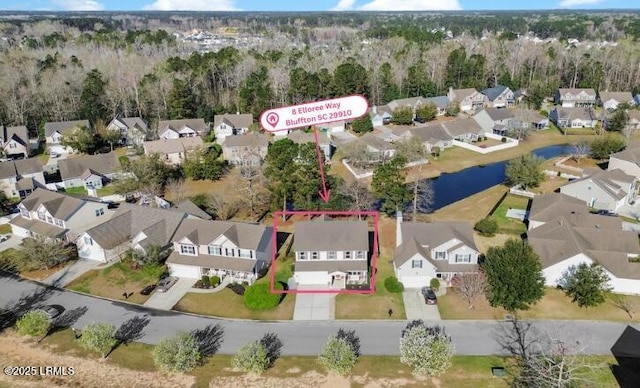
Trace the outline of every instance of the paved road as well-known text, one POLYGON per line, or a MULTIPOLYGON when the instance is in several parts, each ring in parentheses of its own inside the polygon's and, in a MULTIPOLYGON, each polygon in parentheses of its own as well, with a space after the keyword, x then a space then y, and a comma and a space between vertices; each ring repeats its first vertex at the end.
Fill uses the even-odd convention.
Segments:
MULTIPOLYGON (((406 321, 358 321, 266 322, 223 320, 157 310, 115 302, 45 287, 34 282, 0 275, 0 307, 9 307, 21 298, 38 293, 44 294, 36 299, 46 303, 63 305, 67 310, 86 306, 87 310, 74 327, 81 328, 92 322, 109 322, 117 326, 134 317, 147 314, 150 320, 140 341, 149 344, 155 344, 161 339, 179 332, 204 328, 208 325, 219 324, 224 331, 223 340, 219 353, 231 354, 248 341, 258 339, 266 332, 275 332, 284 343, 282 353, 288 355, 317 355, 328 338, 340 328, 355 329, 361 340, 361 353, 369 355, 399 355, 398 343, 401 330, 406 326, 406 321)), ((606 355, 626 326, 622 323, 575 321, 546 321, 536 323, 536 329, 561 333, 567 342, 579 341, 586 346, 585 353, 606 355)), ((444 325, 454 341, 457 353, 463 355, 480 355, 499 354, 500 350, 495 340, 500 325, 491 321, 445 321, 444 325)))

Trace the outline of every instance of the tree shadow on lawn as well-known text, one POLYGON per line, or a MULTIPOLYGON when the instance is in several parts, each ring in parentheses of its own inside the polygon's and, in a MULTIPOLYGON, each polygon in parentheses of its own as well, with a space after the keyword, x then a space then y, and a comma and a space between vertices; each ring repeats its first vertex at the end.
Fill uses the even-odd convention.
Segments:
POLYGON ((136 316, 122 323, 113 336, 117 341, 105 357, 106 358, 121 345, 128 345, 128 343, 138 340, 144 336, 144 328, 149 324, 150 320, 147 314, 136 316))
POLYGON ((73 326, 89 309, 85 306, 80 307, 65 311, 64 313, 53 319, 52 323, 48 331, 44 337, 40 341, 45 338, 58 332, 66 329, 73 326))

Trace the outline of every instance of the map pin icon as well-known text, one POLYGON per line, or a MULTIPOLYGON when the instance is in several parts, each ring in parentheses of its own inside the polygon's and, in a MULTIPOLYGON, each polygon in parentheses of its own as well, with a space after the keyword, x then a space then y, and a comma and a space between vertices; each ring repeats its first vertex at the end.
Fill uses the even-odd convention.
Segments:
POLYGON ((276 113, 272 112, 267 115, 266 120, 273 128, 275 128, 279 121, 279 115, 276 113))

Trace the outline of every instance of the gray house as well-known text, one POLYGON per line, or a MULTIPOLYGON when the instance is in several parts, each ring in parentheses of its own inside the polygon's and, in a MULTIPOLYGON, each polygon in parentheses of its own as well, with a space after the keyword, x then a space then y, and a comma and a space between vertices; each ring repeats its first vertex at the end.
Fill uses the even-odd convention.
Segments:
MULTIPOLYGON (((287 137, 295 143, 300 144, 315 143, 315 133, 307 133, 301 130, 296 130, 289 134, 287 137)), ((318 132, 318 143, 325 157, 325 160, 330 160, 332 156, 332 147, 331 142, 327 135, 323 132, 318 132)))
POLYGON ((635 105, 635 101, 630 91, 625 92, 599 92, 598 97, 599 104, 605 109, 611 111, 616 109, 620 103, 625 103, 631 106, 635 105))
POLYGON ((555 104, 562 106, 563 108, 586 107, 595 107, 597 99, 597 95, 594 89, 590 88, 561 88, 556 91, 554 98, 555 104))
POLYGON ((208 126, 203 119, 199 118, 193 119, 163 120, 158 122, 158 139, 176 139, 188 137, 205 136, 210 132, 209 124, 208 126))
POLYGON ((214 118, 213 128, 217 143, 222 144, 227 136, 240 135, 246 133, 253 122, 253 118, 252 114, 238 114, 231 114, 215 115, 214 118))
POLYGON ((147 138, 149 131, 147 124, 139 117, 124 117, 117 115, 106 127, 107 130, 120 132, 122 136, 120 143, 124 145, 141 145, 147 138))
POLYGON ((506 135, 511 130, 515 129, 517 125, 517 121, 512 110, 501 108, 484 108, 478 112, 472 117, 480 126, 484 132, 502 135, 506 135))
POLYGON ((621 170, 617 169, 609 171, 601 171, 594 174, 568 183, 560 188, 561 193, 584 201, 587 205, 593 208, 607 210, 613 212, 617 212, 620 207, 626 204, 634 204, 637 198, 640 186, 637 178, 627 174, 621 170))
POLYGON ((467 118, 465 119, 458 119, 445 122, 441 124, 445 130, 449 133, 453 139, 461 141, 473 141, 477 140, 479 136, 483 135, 485 132, 478 122, 472 118, 467 118))
POLYGON ((369 238, 368 225, 366 221, 348 221, 317 219, 319 220, 297 222, 294 226, 294 235, 293 250, 295 254, 295 266, 294 277, 298 286, 321 285, 334 289, 344 289, 348 283, 361 284, 368 282, 369 255, 369 238))
POLYGON ((589 214, 589 209, 583 200, 579 199, 560 193, 549 193, 545 194, 537 195, 531 200, 531 205, 528 216, 528 229, 531 230, 553 220, 561 216, 567 216, 579 214, 589 214))
POLYGON ((499 108, 512 107, 515 103, 514 92, 509 88, 505 86, 501 85, 497 85, 497 86, 490 88, 485 89, 480 92, 487 97, 489 107, 499 108))
POLYGON ((434 125, 418 126, 409 129, 409 133, 413 136, 420 138, 428 152, 432 152, 436 146, 440 151, 453 146, 453 138, 439 123, 434 125))
POLYGON ((439 96, 426 98, 424 100, 425 104, 429 104, 430 103, 436 106, 437 108, 437 116, 441 116, 446 114, 446 109, 450 103, 451 102, 447 96, 443 96, 439 96))
POLYGON ((384 125, 389 124, 392 117, 392 111, 387 104, 382 106, 372 106, 369 110, 369 114, 371 118, 372 124, 375 127, 384 125))
POLYGON ((236 222, 197 220, 199 219, 187 219, 182 222, 172 238, 174 250, 167 260, 168 269, 172 276, 199 279, 203 276, 219 276, 223 281, 227 278, 232 282, 247 282, 251 284, 270 266, 272 251, 272 239, 273 229, 262 225, 236 222))
POLYGON ((250 166, 257 166, 261 165, 268 152, 269 138, 263 133, 253 131, 244 134, 227 136, 222 144, 222 148, 224 160, 228 161, 231 165, 250 166))
POLYGON ((569 108, 559 107, 555 107, 550 113, 549 117, 559 128, 593 128, 597 125, 598 121, 595 113, 591 107, 573 107, 569 108))
POLYGON ((115 152, 111 152, 106 154, 86 155, 76 158, 59 160, 58 164, 62 181, 65 188, 78 187, 83 187, 86 189, 100 189, 118 174, 122 172, 120 163, 115 152))

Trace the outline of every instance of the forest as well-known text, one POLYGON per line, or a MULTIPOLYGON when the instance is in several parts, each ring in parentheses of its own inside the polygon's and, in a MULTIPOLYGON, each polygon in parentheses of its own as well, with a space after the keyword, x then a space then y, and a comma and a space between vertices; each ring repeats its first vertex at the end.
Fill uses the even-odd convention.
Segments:
POLYGON ((640 16, 637 12, 592 12, 404 13, 308 13, 304 14, 252 13, 74 13, 17 15, 8 11, 0 14, 0 125, 26 125, 34 135, 42 130, 44 122, 78 119, 107 122, 116 114, 142 117, 153 125, 157 120, 196 117, 212 121, 215 114, 242 111, 257 116, 266 108, 356 93, 365 95, 373 106, 398 98, 446 94, 448 87, 482 89, 500 84, 514 89, 526 89, 533 105, 538 106, 559 87, 587 87, 605 91, 640 91, 640 45, 640 16), (181 40, 181 35, 194 29, 231 34, 237 37, 255 39, 258 43, 250 47, 226 47, 214 52, 200 51, 195 43, 181 40))

